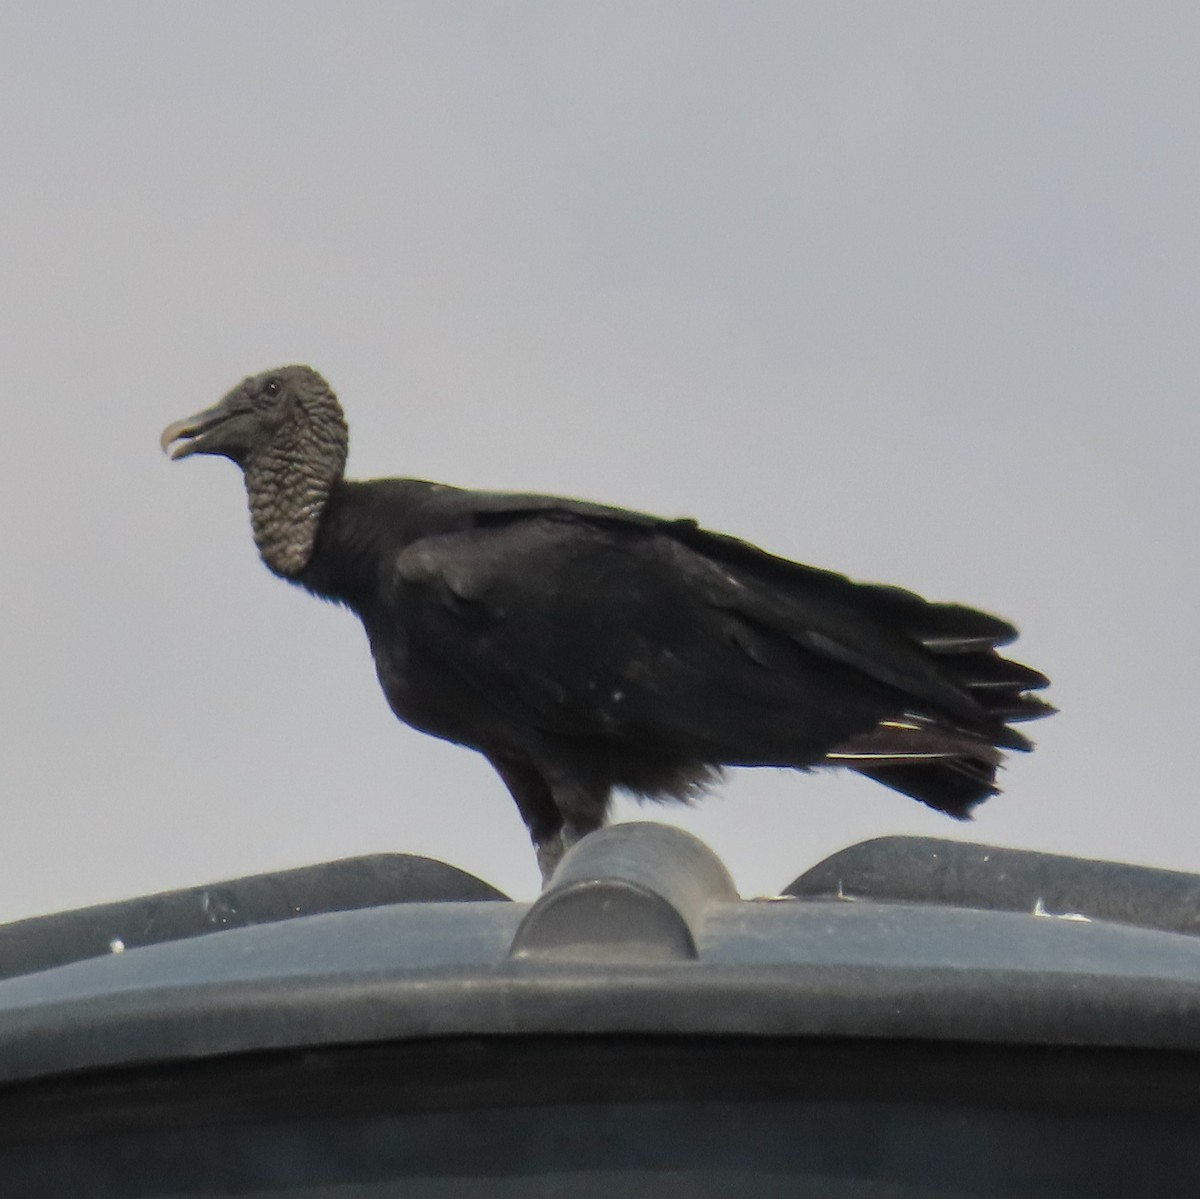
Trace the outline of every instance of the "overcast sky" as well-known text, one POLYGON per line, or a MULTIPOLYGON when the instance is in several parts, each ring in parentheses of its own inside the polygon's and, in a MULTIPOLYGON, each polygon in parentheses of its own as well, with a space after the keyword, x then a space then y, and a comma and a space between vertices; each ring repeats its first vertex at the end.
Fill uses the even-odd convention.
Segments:
POLYGON ((237 469, 215 458, 168 464, 156 442, 165 423, 212 403, 243 375, 296 360, 317 366, 339 391, 350 420, 352 475, 409 475, 480 487, 561 492, 701 521, 790 557, 1000 612, 1022 627, 1018 656, 1051 674, 1060 715, 1033 728, 1039 747, 1006 770, 1004 792, 964 827, 855 776, 742 771, 699 809, 645 813, 680 821, 720 852, 746 895, 774 891, 833 849, 882 833, 940 835, 1200 870, 1197 495, 1200 304, 1200 7, 1191 2, 782 2, 60 3, 0 1, 0 276, 4 327, 0 567, 0 919, 378 850, 407 850, 447 859, 524 898, 539 885, 525 830, 502 785, 479 756, 401 728, 385 707, 357 621, 272 577, 256 558, 237 469))

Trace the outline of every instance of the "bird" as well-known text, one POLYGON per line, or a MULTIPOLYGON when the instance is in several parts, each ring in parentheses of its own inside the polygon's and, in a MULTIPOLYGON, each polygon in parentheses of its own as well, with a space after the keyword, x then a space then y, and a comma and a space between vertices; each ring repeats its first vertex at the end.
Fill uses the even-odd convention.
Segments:
POLYGON ((1033 745, 1013 724, 1047 715, 1046 676, 997 652, 1018 635, 1010 622, 962 604, 933 602, 901 587, 857 582, 841 574, 788 560, 688 519, 669 519, 571 498, 467 489, 408 477, 356 481, 344 477, 349 437, 344 411, 330 384, 311 366, 289 365, 245 378, 214 406, 166 426, 160 444, 173 460, 201 454, 226 457, 242 469, 253 537, 262 561, 276 575, 358 615, 366 632, 380 685, 393 713, 406 725, 483 754, 506 786, 528 830, 545 882, 570 846, 605 823, 615 790, 642 799, 691 802, 719 783, 727 767, 846 768, 958 819, 999 790, 995 779, 1005 751, 1028 751, 1033 745))

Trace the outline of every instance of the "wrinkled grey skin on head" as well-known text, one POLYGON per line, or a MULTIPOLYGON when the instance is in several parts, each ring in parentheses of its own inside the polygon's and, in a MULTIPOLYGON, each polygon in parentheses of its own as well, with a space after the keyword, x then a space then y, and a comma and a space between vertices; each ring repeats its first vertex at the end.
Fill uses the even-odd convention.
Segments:
POLYGON ((295 577, 310 561, 320 518, 333 485, 343 476, 348 447, 348 430, 339 402, 323 376, 306 366, 293 365, 274 370, 246 379, 213 407, 167 426, 160 441, 173 460, 194 454, 222 455, 242 466, 255 542, 266 565, 279 576, 295 577))

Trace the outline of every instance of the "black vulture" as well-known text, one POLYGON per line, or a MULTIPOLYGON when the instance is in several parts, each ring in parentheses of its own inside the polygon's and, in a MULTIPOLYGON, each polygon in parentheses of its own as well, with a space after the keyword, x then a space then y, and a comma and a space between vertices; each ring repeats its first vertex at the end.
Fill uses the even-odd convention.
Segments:
POLYGON ((1054 710, 1033 693, 1047 685, 1045 676, 996 653, 1017 631, 1001 619, 961 605, 933 603, 897 587, 857 583, 835 573, 792 562, 683 519, 672 520, 565 498, 475 491, 413 479, 351 481, 343 477, 349 434, 340 404, 324 378, 308 366, 288 366, 245 379, 215 406, 165 428, 161 443, 174 459, 200 453, 226 456, 243 468, 254 540, 272 572, 358 614, 364 624, 383 691, 396 717, 419 730, 482 752, 503 779, 526 822, 546 879, 567 847, 604 823, 614 788, 645 798, 688 800, 719 778, 725 766, 846 767, 957 818, 993 793, 1002 750, 1028 750, 1032 744, 1010 725, 1054 710))

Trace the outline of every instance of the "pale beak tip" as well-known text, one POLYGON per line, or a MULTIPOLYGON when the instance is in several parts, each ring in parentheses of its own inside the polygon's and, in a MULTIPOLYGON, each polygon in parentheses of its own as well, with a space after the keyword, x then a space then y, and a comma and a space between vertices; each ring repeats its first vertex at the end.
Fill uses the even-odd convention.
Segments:
POLYGON ((160 437, 160 446, 164 454, 173 460, 179 456, 181 451, 185 451, 187 443, 180 445, 173 444, 186 432, 188 421, 176 421, 167 426, 163 431, 160 437))

